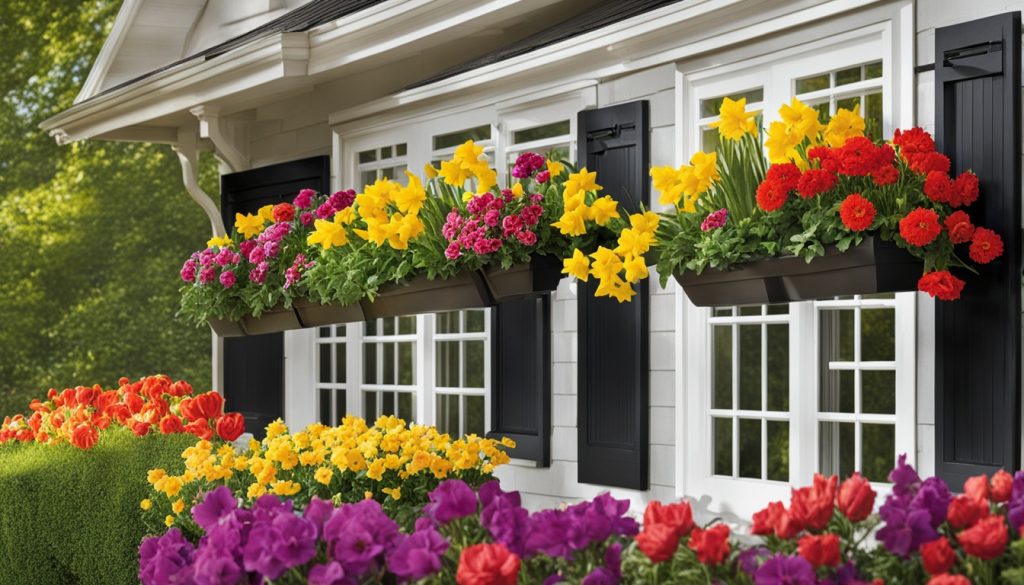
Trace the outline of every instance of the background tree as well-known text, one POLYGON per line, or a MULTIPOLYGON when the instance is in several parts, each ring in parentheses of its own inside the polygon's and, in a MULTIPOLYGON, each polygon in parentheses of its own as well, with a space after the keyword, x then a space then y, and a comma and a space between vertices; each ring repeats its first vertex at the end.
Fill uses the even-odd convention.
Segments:
MULTIPOLYGON (((177 272, 184 257, 208 238, 208 222, 183 189, 177 158, 167 146, 106 142, 85 142, 63 147, 37 128, 41 121, 71 106, 121 6, 118 0, 8 0, 0 4, 0 92, 0 312, 0 413, 23 412, 29 398, 48 388, 91 383, 113 384, 120 375, 136 376, 159 372, 189 380, 200 390, 210 386, 210 333, 174 318, 178 307, 177 272)), ((217 174, 211 157, 204 157, 203 182, 207 192, 217 193, 217 174)))

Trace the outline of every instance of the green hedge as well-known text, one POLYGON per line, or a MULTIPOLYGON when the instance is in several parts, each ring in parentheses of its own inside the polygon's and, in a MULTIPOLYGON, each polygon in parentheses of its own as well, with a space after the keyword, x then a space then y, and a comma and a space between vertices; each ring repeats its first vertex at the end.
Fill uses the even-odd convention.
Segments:
POLYGON ((147 470, 156 467, 177 470, 183 468, 180 453, 197 439, 190 435, 150 435, 139 439, 122 427, 102 432, 100 440, 92 450, 82 451, 70 445, 9 444, 0 446, 0 585, 53 584, 137 584, 137 548, 145 532, 138 503, 151 493, 146 480, 147 470))

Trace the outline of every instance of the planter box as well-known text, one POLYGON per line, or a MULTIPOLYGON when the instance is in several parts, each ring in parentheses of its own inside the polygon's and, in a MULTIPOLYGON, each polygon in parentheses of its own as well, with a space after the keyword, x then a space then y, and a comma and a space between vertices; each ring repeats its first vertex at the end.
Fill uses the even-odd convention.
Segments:
POLYGON ((478 272, 461 273, 452 279, 442 279, 430 280, 424 275, 416 276, 407 283, 382 287, 374 300, 362 304, 366 320, 377 318, 391 317, 412 314, 488 307, 491 303, 486 283, 478 272))
POLYGON ((918 281, 923 271, 923 263, 895 244, 869 235, 857 246, 841 252, 832 247, 827 248, 824 256, 815 258, 810 264, 795 256, 766 259, 739 265, 727 270, 708 269, 699 275, 689 272, 674 276, 693 303, 698 306, 744 305, 792 302, 829 298, 842 295, 884 293, 916 290, 918 281))
POLYGON ((247 316, 243 317, 243 326, 247 335, 255 335, 278 332, 304 328, 293 309, 285 309, 280 305, 262 313, 259 317, 247 316))
POLYGON ((241 321, 234 321, 223 319, 209 318, 208 322, 214 333, 221 337, 238 337, 245 336, 246 332, 241 321))
POLYGON ((546 293, 555 290, 563 275, 561 273, 562 264, 558 259, 548 256, 536 256, 528 263, 515 264, 506 270, 499 267, 495 267, 482 270, 482 275, 493 301, 497 303, 504 301, 519 299, 538 294, 546 293))
POLYGON ((359 303, 351 305, 324 305, 306 300, 296 300, 293 306, 303 327, 315 327, 346 323, 360 322, 364 320, 363 309, 359 303))

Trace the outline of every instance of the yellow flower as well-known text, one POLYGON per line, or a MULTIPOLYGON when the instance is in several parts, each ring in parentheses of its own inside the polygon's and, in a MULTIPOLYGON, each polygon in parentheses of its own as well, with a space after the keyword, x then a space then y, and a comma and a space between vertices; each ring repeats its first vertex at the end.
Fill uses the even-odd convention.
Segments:
POLYGON ((207 241, 207 248, 218 247, 230 247, 233 243, 232 239, 227 235, 220 236, 216 236, 207 241))
POLYGON ((288 432, 288 428, 280 418, 278 418, 269 424, 266 429, 266 439, 270 440, 274 438, 285 434, 288 432))
POLYGON ((166 476, 166 470, 159 468, 150 470, 147 474, 147 480, 151 485, 155 485, 158 481, 166 476))
POLYGON ((599 246, 597 250, 589 256, 595 259, 591 269, 591 274, 598 278, 603 280, 618 274, 623 268, 621 260, 617 254, 611 250, 603 246, 599 246))
POLYGON ((439 175, 447 184, 461 188, 470 177, 470 173, 468 169, 463 168, 458 161, 453 160, 451 161, 441 161, 439 175))
POLYGON ((468 203, 474 196, 475 195, 473 192, 469 191, 465 191, 462 196, 462 200, 464 203, 468 203))
POLYGON ((615 249, 615 253, 625 256, 641 256, 648 251, 654 242, 654 235, 650 232, 644 232, 631 228, 626 228, 621 232, 617 241, 618 245, 615 249))
POLYGON ((755 112, 746 112, 746 97, 735 101, 725 96, 719 112, 720 116, 718 121, 713 122, 709 125, 718 129, 721 136, 726 139, 733 140, 738 140, 746 133, 754 134, 756 131, 755 112))
POLYGON ((174 525, 175 520, 174 516, 168 515, 165 518, 164 522, 165 526, 169 528, 170 527, 174 525))
POLYGON ((335 247, 343 246, 348 243, 347 232, 342 225, 332 221, 317 219, 314 224, 315 226, 315 231, 307 236, 307 244, 312 246, 318 244, 325 250, 335 247))
POLYGON ((582 167, 578 173, 570 173, 568 182, 573 182, 579 190, 588 192, 601 190, 603 188, 596 183, 597 172, 588 171, 586 167, 582 167))
POLYGON ((798 144, 805 138, 814 143, 819 133, 823 128, 818 119, 818 111, 804 104, 794 97, 790 104, 781 106, 779 113, 782 120, 798 144))
POLYGON ((146 498, 148 499, 143 499, 140 503, 140 508, 145 511, 147 511, 151 509, 153 505, 153 503, 150 499, 146 498))
POLYGON ((372 499, 373 497, 373 492, 368 490, 364 492, 364 498, 365 500, 372 499))
POLYGON ((236 213, 236 217, 235 228, 246 240, 257 235, 263 231, 264 227, 264 219, 257 215, 236 213))
POLYGON ((482 193, 488 191, 497 184, 497 174, 495 170, 485 166, 474 169, 474 173, 478 181, 477 192, 482 193))
POLYGON ((177 496, 180 492, 182 487, 182 482, 180 478, 171 476, 163 478, 163 487, 162 491, 170 498, 177 496))
POLYGON ((517 198, 522 196, 524 193, 524 189, 521 183, 517 182, 511 187, 512 196, 517 198))
POLYGON ((296 494, 301 490, 301 486, 299 483, 291 481, 280 480, 273 483, 272 488, 273 493, 280 496, 291 496, 296 494))
POLYGON ((841 107, 834 116, 830 120, 824 132, 824 140, 827 145, 831 147, 836 148, 842 147, 848 138, 863 136, 866 126, 864 119, 859 114, 859 104, 856 104, 852 111, 841 107))
POLYGON ((774 164, 789 162, 799 156, 796 148, 802 141, 803 137, 798 133, 790 131, 789 127, 783 122, 776 121, 769 124, 768 136, 765 141, 765 145, 768 150, 768 155, 770 162, 774 164))
POLYGON ((273 223, 274 221, 273 211, 274 205, 266 205, 261 207, 260 207, 257 213, 259 217, 263 219, 265 222, 269 222, 273 223))
POLYGON ((266 493, 266 489, 263 484, 257 483, 252 483, 247 490, 247 499, 252 500, 258 498, 266 493))
POLYGON ((432 179, 438 176, 438 171, 432 164, 428 163, 424 165, 424 171, 425 175, 428 179, 432 179))
POLYGON ((376 459, 368 466, 367 473, 367 477, 376 481, 380 481, 386 469, 384 459, 376 459))
POLYGON ((719 176, 717 169, 717 157, 716 153, 705 153, 701 151, 696 151, 689 162, 692 166, 692 175, 696 184, 694 190, 695 194, 706 192, 713 182, 717 180, 719 176))
POLYGON ((172 505, 172 510, 176 515, 180 515, 184 511, 185 505, 184 501, 181 499, 177 499, 172 505))
POLYGON ((595 200, 591 205, 589 209, 589 217, 600 226, 604 226, 612 219, 620 217, 617 208, 617 202, 607 195, 595 200))
POLYGON ((574 249, 572 258, 563 259, 563 268, 562 273, 576 278, 584 282, 588 281, 589 275, 590 265, 588 257, 578 249, 574 249))
POLYGON ((352 223, 356 217, 355 209, 352 205, 336 212, 334 218, 333 217, 334 222, 343 225, 347 225, 352 223))
POLYGON ((470 165, 480 162, 480 157, 485 149, 481 146, 476 145, 474 141, 471 139, 455 148, 454 159, 461 161, 470 165))
POLYGON ((508 448, 512 449, 516 448, 516 442, 512 439, 508 437, 502 437, 500 442, 504 446, 508 448))
POLYGON ((630 283, 635 283, 649 276, 646 262, 642 256, 637 256, 627 255, 623 263, 625 271, 625 280, 630 283))
POLYGON ((608 295, 616 299, 619 303, 628 302, 636 293, 632 286, 620 280, 616 280, 612 285, 608 295))
POLYGON ((677 172, 675 168, 670 166, 662 166, 658 167, 652 167, 649 172, 653 182, 653 186, 660 192, 664 192, 670 190, 677 182, 677 172))
POLYGON ((395 500, 401 500, 401 487, 396 487, 394 488, 382 488, 381 491, 391 497, 395 500))
POLYGON ((642 213, 631 214, 629 217, 631 227, 639 232, 654 234, 656 231, 660 221, 659 215, 650 211, 646 211, 642 213))
POLYGON ((407 186, 396 191, 394 197, 396 205, 401 213, 417 214, 421 208, 423 203, 426 199, 426 194, 423 187, 418 178, 413 173, 406 171, 405 173, 408 178, 408 182, 407 186))
POLYGON ((547 169, 552 180, 553 179, 559 176, 564 170, 564 165, 560 162, 553 160, 546 161, 547 169))
POLYGON ((586 233, 585 219, 585 215, 587 208, 584 206, 565 213, 558 221, 552 224, 552 226, 558 228, 563 235, 574 236, 579 236, 586 233))
POLYGON ((318 482, 324 485, 328 485, 331 481, 333 477, 333 470, 328 467, 321 467, 317 469, 314 475, 314 479, 318 482))

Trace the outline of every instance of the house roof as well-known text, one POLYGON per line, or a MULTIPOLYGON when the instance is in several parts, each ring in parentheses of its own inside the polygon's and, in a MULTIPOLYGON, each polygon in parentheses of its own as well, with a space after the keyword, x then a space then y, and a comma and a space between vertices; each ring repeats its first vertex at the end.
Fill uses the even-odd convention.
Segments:
POLYGON ((570 38, 593 31, 618 22, 682 0, 600 0, 594 8, 583 13, 571 17, 554 25, 485 55, 467 61, 403 88, 410 89, 429 85, 460 74, 549 46, 570 38))
POLYGON ((91 97, 87 101, 116 90, 133 84, 184 63, 198 59, 209 60, 259 39, 281 33, 306 31, 317 26, 328 23, 385 1, 386 0, 313 0, 308 3, 245 33, 162 66, 107 88, 91 97))

